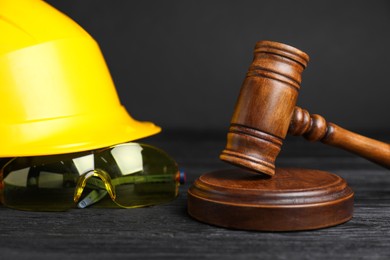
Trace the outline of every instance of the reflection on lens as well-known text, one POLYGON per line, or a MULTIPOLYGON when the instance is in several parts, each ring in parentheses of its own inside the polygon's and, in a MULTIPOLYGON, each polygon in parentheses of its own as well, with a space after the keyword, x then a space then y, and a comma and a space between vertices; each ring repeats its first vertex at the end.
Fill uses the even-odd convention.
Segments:
MULTIPOLYGON (((160 204, 173 200, 178 194, 179 183, 175 180, 178 172, 178 167, 175 161, 169 157, 166 153, 161 150, 149 145, 133 143, 127 143, 110 148, 103 151, 95 156, 95 168, 99 173, 99 169, 109 173, 116 193, 115 203, 122 207, 139 207, 160 204)), ((107 203, 98 203, 97 206, 107 206, 107 203)))
POLYGON ((71 208, 73 204, 72 198, 78 174, 73 171, 68 159, 61 156, 49 156, 40 161, 38 157, 16 158, 8 163, 0 172, 2 180, 2 203, 9 207, 25 210, 42 211, 62 211, 71 208))

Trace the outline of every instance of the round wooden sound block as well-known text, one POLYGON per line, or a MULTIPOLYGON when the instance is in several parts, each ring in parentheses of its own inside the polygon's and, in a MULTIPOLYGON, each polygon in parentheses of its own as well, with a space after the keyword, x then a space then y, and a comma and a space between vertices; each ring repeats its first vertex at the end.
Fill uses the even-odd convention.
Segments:
POLYGON ((235 229, 266 231, 290 231, 318 229, 343 223, 351 219, 353 214, 353 201, 354 193, 344 180, 339 176, 326 172, 317 170, 286 168, 276 169, 276 174, 272 177, 237 168, 238 169, 224 170, 207 173, 197 179, 188 191, 188 211, 191 216, 199 221, 218 226, 235 229))

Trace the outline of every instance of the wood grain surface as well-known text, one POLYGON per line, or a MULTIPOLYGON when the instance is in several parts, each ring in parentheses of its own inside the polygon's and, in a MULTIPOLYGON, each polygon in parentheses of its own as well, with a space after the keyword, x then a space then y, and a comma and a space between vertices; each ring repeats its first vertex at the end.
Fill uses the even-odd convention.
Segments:
MULTIPOLYGON (((220 161, 217 157, 225 145, 225 133, 189 132, 167 132, 143 141, 164 149, 173 156, 187 173, 189 182, 180 188, 181 194, 176 200, 169 204, 147 208, 131 209, 74 209, 63 213, 26 212, 0 207, 0 259, 195 259, 390 259, 390 171, 346 152, 319 144, 312 144, 298 138, 286 138, 283 149, 276 162, 278 166, 311 168, 333 172, 344 178, 355 192, 355 212, 352 220, 339 226, 313 231, 276 233, 266 232, 235 231, 200 223, 188 216, 186 206, 186 192, 191 183, 203 173, 232 166, 220 161)), ((389 142, 389 135, 385 136, 389 142)))

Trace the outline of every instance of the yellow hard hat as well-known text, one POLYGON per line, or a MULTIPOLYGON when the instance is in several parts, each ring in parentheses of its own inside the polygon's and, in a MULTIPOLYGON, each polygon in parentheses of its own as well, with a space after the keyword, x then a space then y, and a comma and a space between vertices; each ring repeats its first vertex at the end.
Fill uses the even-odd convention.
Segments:
POLYGON ((105 61, 97 44, 91 36, 72 20, 41 0, 0 0, 0 157, 6 157, 57 154, 96 149, 145 137, 159 132, 160 128, 149 122, 140 122, 133 119, 121 104, 117 94, 105 61))

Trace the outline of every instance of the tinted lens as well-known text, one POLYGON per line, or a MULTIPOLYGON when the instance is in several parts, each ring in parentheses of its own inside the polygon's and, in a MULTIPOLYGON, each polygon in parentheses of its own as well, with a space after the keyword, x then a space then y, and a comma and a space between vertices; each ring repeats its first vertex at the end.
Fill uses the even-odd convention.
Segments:
POLYGON ((177 180, 178 167, 175 161, 169 157, 166 153, 152 146, 134 143, 127 143, 104 150, 95 155, 95 169, 102 170, 110 174, 111 182, 114 187, 116 195, 114 202, 123 207, 138 207, 159 204, 167 202, 177 197, 179 184, 177 180))
POLYGON ((79 174, 77 169, 71 158, 78 157, 74 154, 66 155, 16 158, 7 163, 0 173, 0 178, 2 186, 1 193, 2 203, 9 207, 25 210, 42 211, 62 211, 74 207, 73 196, 75 187, 79 174))
POLYGON ((8 162, 0 172, 0 185, 2 203, 9 207, 25 210, 42 211, 62 211, 74 207, 75 190, 81 197, 76 196, 79 207, 84 207, 95 203, 96 206, 111 207, 138 207, 158 204, 170 201, 177 196, 179 183, 177 177, 179 173, 177 165, 166 153, 152 146, 133 143, 128 143, 96 151, 61 155, 15 158, 8 162))

